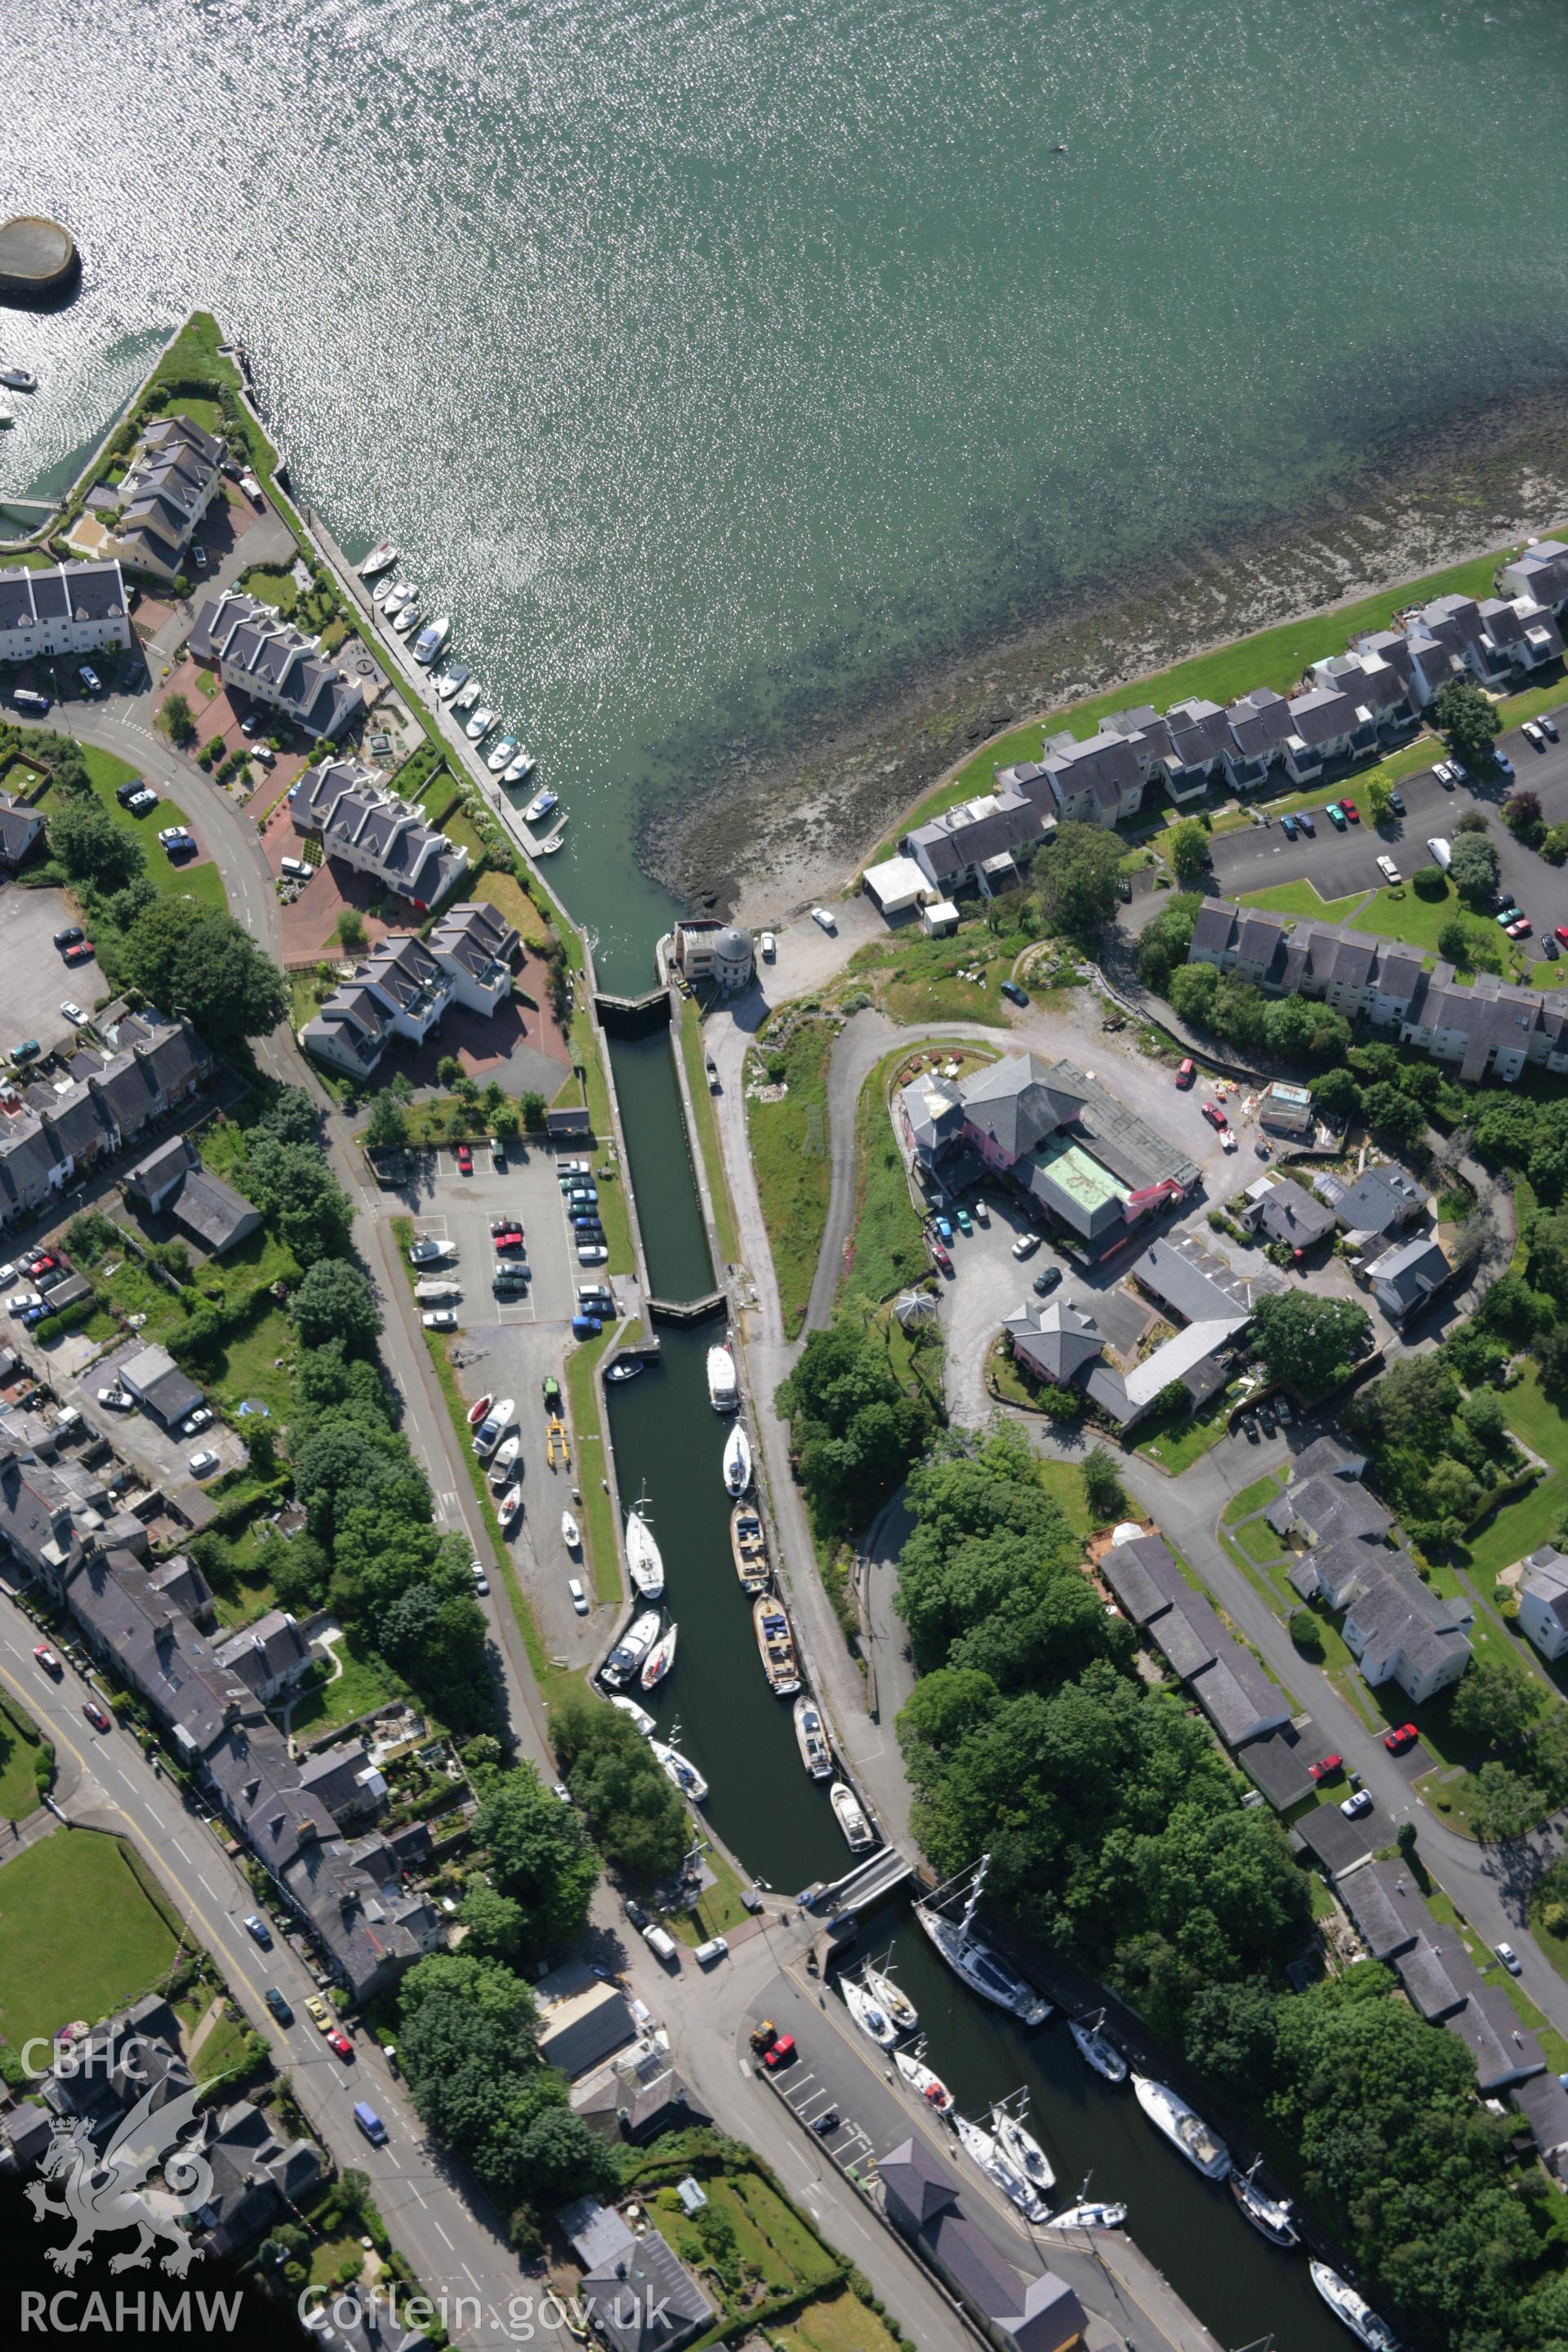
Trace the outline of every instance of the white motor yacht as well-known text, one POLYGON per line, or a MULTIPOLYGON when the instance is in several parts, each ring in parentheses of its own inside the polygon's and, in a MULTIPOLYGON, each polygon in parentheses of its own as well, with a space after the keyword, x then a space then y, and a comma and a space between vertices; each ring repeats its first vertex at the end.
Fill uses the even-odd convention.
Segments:
POLYGON ((813 1699, 803 1693, 795 1702, 794 1714, 795 1727, 803 1762, 814 1780, 831 1777, 833 1768, 832 1750, 824 1727, 820 1712, 813 1699))
POLYGON ((728 1413, 737 1411, 739 1402, 737 1372, 733 1357, 728 1345, 719 1344, 710 1349, 707 1355, 707 1376, 710 1403, 716 1412, 728 1413))
POLYGON ((372 603, 384 611, 395 610, 397 604, 402 602, 407 592, 407 584, 397 581, 389 570, 377 582, 372 593, 372 603))
POLYGON ((520 747, 507 767, 503 779, 505 785, 513 786, 525 782, 536 764, 535 755, 526 747, 520 747))
POLYGON ((479 682, 469 673, 453 700, 452 707, 454 713, 460 715, 471 710, 479 698, 480 688, 479 682))
POLYGON ((499 774, 503 772, 515 753, 517 747, 516 740, 503 736, 487 753, 487 766, 491 773, 499 774))
POLYGON ((8 365, 0 367, 0 383, 10 389, 31 394, 37 390, 38 381, 35 373, 23 368, 8 365))
POLYGON ((1171 2087, 1133 2072, 1133 2092, 1147 2116, 1204 2177, 1218 2181, 1226 2178, 1232 2169, 1232 2158, 1223 2140, 1171 2087))
POLYGON ((876 1843, 876 1832, 854 1792, 844 1781, 835 1781, 829 1792, 832 1809, 852 1853, 866 1852, 876 1843))
POLYGON ((465 731, 467 738, 471 741, 478 742, 496 725, 498 714, 494 710, 485 708, 475 711, 466 723, 465 731))
POLYGON ((1375 2314, 1353 2288, 1327 2264, 1314 2259, 1309 2265, 1313 2286, 1332 2312, 1370 2352, 1399 2352, 1399 2347, 1391 2326, 1375 2314))
POLYGON ((413 646, 414 659, 422 666, 429 667, 437 659, 450 635, 451 623, 449 615, 440 615, 420 630, 413 646))
POLYGON ((558 795, 548 787, 543 787, 532 799, 523 812, 525 821, 531 824, 538 824, 553 813, 558 805, 558 795))
POLYGON ((658 1635, 661 1612, 652 1609, 638 1616, 612 1651, 602 1671, 602 1679, 614 1689, 634 1678, 658 1635))
POLYGON ((622 1695, 612 1696, 611 1704, 628 1717, 645 1738, 651 1738, 656 1729, 655 1718, 631 1697, 622 1695))
POLYGON ((365 579, 377 578, 397 562, 401 551, 388 540, 384 540, 364 557, 358 566, 359 574, 365 579))
POLYGON ((1055 2230, 1081 2229, 1088 2230, 1121 2228, 1127 2221, 1129 2210, 1125 2203, 1091 2201, 1081 2201, 1053 2215, 1044 2226, 1055 2230))
POLYGON ((407 636, 420 620, 423 609, 419 593, 416 590, 406 603, 401 607, 393 619, 394 632, 407 636))
POLYGON ((435 691, 441 700, 450 702, 468 682, 472 672, 465 666, 450 665, 436 683, 435 691))

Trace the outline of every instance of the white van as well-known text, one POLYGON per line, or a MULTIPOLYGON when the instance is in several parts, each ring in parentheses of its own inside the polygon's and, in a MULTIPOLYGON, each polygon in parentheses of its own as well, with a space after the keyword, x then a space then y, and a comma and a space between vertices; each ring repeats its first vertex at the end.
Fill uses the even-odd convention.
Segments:
POLYGON ((291 856, 283 856, 280 861, 280 873, 284 878, 301 881, 308 880, 312 869, 306 861, 291 856))
POLYGON ((1434 837, 1427 840, 1426 846, 1433 861, 1446 873, 1451 865, 1451 845, 1446 837, 1434 837))
POLYGON ((677 1945, 666 1930, 650 1922, 640 1930, 649 1948, 661 1961, 667 1963, 678 1961, 677 1945))
POLYGON ((836 934, 837 929, 836 918, 831 909, 822 906, 816 906, 810 908, 811 919, 822 929, 830 935, 836 934))
POLYGON ((694 1958, 698 1965, 705 1968, 728 1956, 729 1948, 726 1937, 720 1936, 709 1939, 695 1948, 694 1958))

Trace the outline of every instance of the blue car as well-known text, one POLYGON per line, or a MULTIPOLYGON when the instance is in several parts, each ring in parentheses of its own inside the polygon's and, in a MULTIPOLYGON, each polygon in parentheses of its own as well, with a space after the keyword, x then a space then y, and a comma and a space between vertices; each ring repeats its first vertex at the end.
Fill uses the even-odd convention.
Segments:
POLYGON ((1309 812, 1303 811, 1297 814, 1295 821, 1300 832, 1310 837, 1315 837, 1315 824, 1309 812))
POLYGON ((951 1222, 945 1215, 938 1214, 934 1220, 935 1228, 939 1237, 944 1244, 950 1244, 953 1238, 953 1229, 951 1222))
POLYGON ((1511 777, 1515 772, 1511 760, 1501 750, 1494 750, 1492 756, 1495 764, 1499 771, 1506 776, 1511 777))
POLYGON ((1288 814, 1281 816, 1280 823, 1281 830, 1287 839, 1293 841, 1297 838, 1298 829, 1294 817, 1288 814))
POLYGON ((571 1326, 573 1336, 579 1339, 587 1339, 598 1336, 603 1328, 600 1318, 595 1316, 578 1315, 573 1318, 571 1326))

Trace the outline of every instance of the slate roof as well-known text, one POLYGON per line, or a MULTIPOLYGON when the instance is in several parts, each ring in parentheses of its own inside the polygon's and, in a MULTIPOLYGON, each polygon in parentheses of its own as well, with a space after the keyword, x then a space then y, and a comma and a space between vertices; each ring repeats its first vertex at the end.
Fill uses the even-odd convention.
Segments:
POLYGON ((633 2247, 606 2265, 585 2273, 579 2291, 583 2305, 591 2309, 595 2330, 614 2352, 661 2352, 681 2344, 717 2316, 713 2305, 658 2231, 650 2228, 634 2242, 633 2247))
POLYGON ((1539 2152, 1546 2158, 1568 2145, 1568 2093, 1555 2074, 1547 2071, 1510 2086, 1510 2097, 1527 2123, 1539 2152))
POLYGON ((1291 1178, 1281 1178, 1247 1195, 1249 1201, 1255 1202, 1254 1222, 1270 1237, 1296 1248, 1309 1249, 1335 1230, 1334 1213, 1315 1199, 1291 1178))
POLYGON ((1012 1334, 1015 1351, 1044 1376, 1059 1385, 1069 1385, 1082 1370, 1100 1360, 1102 1342, 1095 1323, 1064 1300, 1057 1299, 1043 1307, 1022 1303, 1004 1318, 1004 1328, 1012 1334))
POLYGON ((1366 1271, 1384 1308, 1403 1316, 1422 1305, 1447 1281, 1453 1270, 1435 1236, 1418 1236, 1380 1256, 1366 1271), (1392 1305, 1384 1294, 1392 1294, 1392 1305))
POLYGON ((1297 1525, 1311 1532, 1321 1546, 1338 1537, 1352 1538, 1365 1544, 1381 1545, 1394 1523, 1392 1517, 1360 1484, 1325 1472, 1293 1480, 1287 1490, 1266 1505, 1265 1516, 1278 1532, 1285 1533, 1297 1525))
POLYGON ((1568 1626, 1568 1559, 1550 1542, 1531 1554, 1524 1562, 1520 1590, 1540 1601, 1545 1609, 1561 1623, 1568 1626))
POLYGON ((1112 1545, 1101 1555, 1098 1569, 1127 1616, 1135 1625, 1143 1625, 1170 1608, 1179 1593, 1186 1590, 1174 1561, 1160 1535, 1153 1534, 1120 1545, 1112 1545))
POLYGON ((1390 1235, 1399 1233, 1430 1210, 1430 1196, 1404 1170, 1391 1164, 1369 1169, 1333 1203, 1337 1219, 1344 1231, 1390 1235))
POLYGON ((1371 1958, 1386 1963, 1412 1948, 1418 1937, 1431 1927, 1430 1915, 1412 1886, 1408 1869, 1402 1863, 1372 1864, 1346 1874, 1338 1886, 1339 1895, 1371 1958))

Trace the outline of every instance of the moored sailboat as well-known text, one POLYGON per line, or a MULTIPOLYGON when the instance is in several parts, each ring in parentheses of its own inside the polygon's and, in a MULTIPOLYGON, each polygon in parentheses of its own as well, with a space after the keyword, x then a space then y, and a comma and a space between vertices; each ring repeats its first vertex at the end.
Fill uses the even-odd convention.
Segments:
POLYGON ((1043 2023, 1050 2013, 1050 2005, 973 1932, 973 1922, 990 1859, 987 1853, 976 1869, 962 1917, 957 1922, 936 1907, 957 1882, 937 1889, 930 1898, 914 1906, 917 1921, 950 1967, 977 1993, 1033 2026, 1043 2023))
POLYGON ((898 2039, 898 2029, 862 1983, 854 1978, 846 1976, 840 1979, 839 1989, 846 2004, 859 2030, 884 2050, 890 2050, 898 2039))
POLYGON ((627 1515, 626 1529, 626 1548, 628 1573, 639 1595, 650 1601, 659 1599, 665 1586, 662 1558, 649 1525, 647 1498, 645 1490, 627 1515))
POLYGON ((894 2063, 909 2086, 938 2114, 947 2116, 953 2106, 953 2096, 946 2084, 924 2061, 925 2043, 922 2040, 912 2052, 900 2049, 893 2051, 894 2063))
POLYGON ((901 2033, 910 2033, 918 2030, 919 2017, 915 2007, 885 1969, 868 1962, 862 1971, 862 1979, 901 2033))
POLYGON ((1021 2093, 1018 2113, 1015 2114, 1003 2103, 998 2102, 992 2108, 992 2120, 999 2147, 1005 2160, 1037 2190, 1047 2194, 1056 2187, 1056 2176, 1045 2151, 1034 2135, 1024 2126, 1023 2116, 1026 2111, 1026 2100, 1021 2093))
POLYGON ((1105 2013, 1103 2008, 1095 2019, 1069 2021, 1069 2032, 1080 2053, 1089 2064, 1109 2081, 1119 2083, 1127 2079, 1129 2070, 1127 2059, 1103 2031, 1105 2013))
POLYGON ((678 1626, 673 1619, 649 1652, 641 1670, 641 1685, 646 1690, 654 1689, 668 1675, 673 1666, 677 1650, 678 1626))
POLYGON ((673 1747, 654 1738, 650 1742, 651 1750, 673 1785, 693 1803, 702 1803, 709 1795, 709 1783, 689 1759, 673 1747))
POLYGON ((722 1457, 722 1474, 728 1492, 735 1498, 744 1495, 752 1480, 752 1458, 750 1446, 743 1425, 737 1421, 725 1445, 722 1457))
POLYGON ((1006 2161, 994 2137, 955 2111, 952 2119, 960 2142, 966 2154, 998 2189, 1033 2222, 1048 2220, 1048 2209, 1034 2189, 1006 2161))
POLYGON ((1300 2243, 1300 2232, 1292 2218, 1291 2200, 1273 2197, 1257 2185, 1256 2175, 1262 2161, 1259 2156, 1246 2174, 1231 2170, 1229 2187, 1246 2220, 1271 2242, 1284 2248, 1292 2248, 1300 2243))

